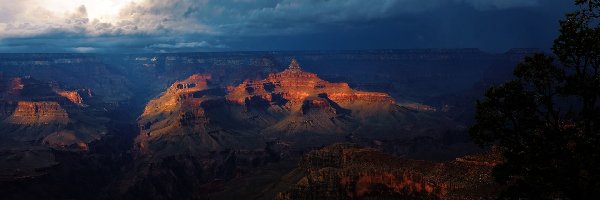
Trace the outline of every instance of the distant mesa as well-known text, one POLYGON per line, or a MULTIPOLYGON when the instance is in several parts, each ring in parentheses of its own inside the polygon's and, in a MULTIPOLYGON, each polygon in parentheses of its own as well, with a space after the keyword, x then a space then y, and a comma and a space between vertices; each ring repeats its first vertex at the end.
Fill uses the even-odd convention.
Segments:
MULTIPOLYGON (((136 141, 137 147, 142 154, 175 155, 183 153, 202 154, 211 151, 216 151, 233 148, 263 148, 265 142, 274 138, 294 143, 297 148, 309 148, 346 140, 349 134, 363 138, 394 138, 411 137, 425 130, 430 132, 433 126, 425 122, 413 123, 421 117, 436 118, 427 114, 418 114, 399 104, 387 93, 359 91, 351 88, 347 83, 332 83, 319 78, 316 74, 304 71, 296 59, 292 59, 288 69, 278 73, 272 73, 262 80, 246 80, 236 86, 228 86, 226 91, 209 85, 210 75, 195 74, 184 80, 175 82, 162 94, 148 103, 138 121, 140 133, 136 141)), ((430 109, 427 107, 411 106, 418 112, 430 109)), ((439 119, 435 127, 439 127, 445 123, 452 124, 439 119)))
POLYGON ((431 127, 445 129, 444 125, 455 127, 452 123, 429 112, 422 112, 401 106, 387 93, 358 91, 352 88, 346 83, 333 83, 319 78, 316 74, 303 71, 297 60, 292 60, 288 68, 282 72, 269 74, 262 80, 245 80, 240 84, 223 88, 210 84, 211 75, 203 74, 195 74, 184 80, 177 81, 157 97, 148 102, 143 113, 138 119, 139 133, 135 140, 135 155, 138 165, 127 187, 136 188, 172 188, 172 183, 164 181, 164 177, 183 178, 194 176, 202 180, 189 187, 198 187, 213 180, 236 177, 239 172, 234 169, 252 168, 270 162, 275 162, 290 155, 339 142, 350 141, 371 141, 375 138, 384 140, 389 139, 410 138, 437 130, 431 127), (180 173, 174 175, 168 166, 185 166, 180 173))
POLYGON ((11 123, 24 125, 31 124, 51 124, 49 123, 67 124, 69 121, 69 116, 65 109, 57 102, 49 101, 36 102, 24 101, 19 101, 13 113, 8 119, 7 121, 11 123))
POLYGON ((337 103, 344 102, 348 104, 353 103, 362 103, 354 101, 379 102, 389 104, 395 104, 394 100, 387 94, 374 92, 362 92, 354 90, 346 83, 331 83, 321 79, 315 74, 301 70, 300 65, 294 58, 290 63, 289 68, 279 73, 269 74, 267 78, 263 80, 248 80, 244 82, 236 87, 230 87, 227 99, 241 104, 248 99, 257 98, 262 98, 265 100, 270 101, 279 96, 280 96, 289 102, 288 107, 297 107, 306 97, 323 98, 328 98, 337 103))
POLYGON ((88 151, 90 143, 102 139, 107 131, 105 124, 107 120, 98 109, 85 104, 87 100, 91 100, 92 94, 90 89, 74 90, 64 90, 55 82, 37 80, 28 76, 4 80, 0 79, 0 128, 0 140, 2 144, 0 148, 0 169, 3 177, 32 177, 43 175, 43 170, 57 164, 54 153, 58 151, 88 151), (6 166, 19 166, 18 169, 2 171, 6 166))
POLYGON ((86 109, 85 99, 92 98, 91 90, 67 90, 60 88, 56 82, 49 82, 37 80, 28 76, 9 79, 7 84, 0 84, 8 87, 0 89, 0 122, 4 128, 0 133, 0 139, 4 137, 9 137, 13 140, 19 142, 31 143, 35 146, 45 146, 59 149, 82 150, 87 150, 84 144, 100 139, 106 130, 103 124, 106 120, 97 116, 97 112, 86 109))

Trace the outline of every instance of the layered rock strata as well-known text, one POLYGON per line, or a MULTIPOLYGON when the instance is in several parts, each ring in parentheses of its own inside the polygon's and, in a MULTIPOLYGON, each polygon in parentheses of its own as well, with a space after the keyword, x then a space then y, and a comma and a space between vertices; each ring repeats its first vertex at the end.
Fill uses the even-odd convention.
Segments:
POLYGON ((395 158, 375 150, 362 148, 349 144, 336 144, 323 149, 310 152, 305 156, 298 169, 306 174, 301 178, 289 190, 278 194, 277 199, 366 199, 479 199, 488 198, 498 194, 499 186, 495 184, 491 175, 492 166, 488 164, 499 162, 498 160, 488 160, 486 165, 479 164, 479 160, 485 160, 490 157, 497 158, 498 152, 492 152, 460 158, 455 161, 440 163, 395 158), (472 162, 464 162, 465 158, 472 162))

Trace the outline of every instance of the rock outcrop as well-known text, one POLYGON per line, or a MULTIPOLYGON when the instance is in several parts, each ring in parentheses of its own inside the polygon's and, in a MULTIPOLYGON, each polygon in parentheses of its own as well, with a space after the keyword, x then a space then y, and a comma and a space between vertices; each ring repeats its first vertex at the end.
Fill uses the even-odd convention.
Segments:
MULTIPOLYGON (((491 175, 492 166, 466 162, 461 157, 455 161, 440 163, 395 158, 375 150, 362 148, 349 144, 337 144, 319 150, 313 151, 305 155, 297 170, 304 171, 305 176, 299 179, 296 184, 287 191, 279 193, 277 199, 388 199, 405 199, 409 198, 420 199, 479 199, 492 197, 497 194, 499 186, 495 184, 491 175)), ((498 152, 490 152, 483 154, 468 157, 474 162, 488 158, 497 158, 498 152)), ((497 162, 489 160, 490 163, 497 162)))
MULTIPOLYGON (((470 90, 473 84, 481 79, 481 74, 492 66, 509 76, 500 79, 497 73, 485 73, 497 80, 510 78, 512 66, 521 60, 523 52, 490 55, 476 50, 378 50, 356 51, 249 52, 143 54, 0 54, 0 177, 0 181, 17 177, 19 181, 1 184, 0 194, 7 199, 38 199, 42 198, 75 199, 105 198, 107 184, 117 184, 100 181, 116 177, 124 169, 131 144, 129 133, 138 132, 147 146, 138 167, 122 173, 142 172, 132 178, 128 177, 122 180, 140 183, 132 185, 136 193, 128 198, 169 199, 189 199, 219 188, 232 177, 244 176, 255 181, 246 182, 259 188, 267 179, 246 176, 251 173, 272 176, 275 166, 265 165, 267 169, 261 172, 252 167, 272 160, 294 158, 308 149, 341 141, 361 141, 365 145, 377 145, 386 151, 405 156, 416 148, 432 148, 430 142, 408 143, 394 138, 421 135, 436 137, 438 133, 457 129, 457 125, 437 116, 436 108, 452 118, 472 119, 472 112, 464 112, 460 108, 472 108, 474 100, 456 91, 470 90), (201 100, 179 100, 178 105, 169 109, 152 111, 149 107, 145 116, 136 121, 149 100, 179 80, 193 73, 211 74, 210 87, 186 95, 203 96, 201 100), (9 124, 8 118, 14 114, 18 102, 56 102, 68 116, 68 123, 9 124), (274 85, 253 84, 268 79, 270 73, 274 83, 309 71, 319 75, 300 76, 296 81, 283 82, 289 86, 279 92, 267 92, 276 89, 274 85), (263 87, 267 91, 260 95, 243 94, 246 87, 241 87, 240 96, 228 95, 224 87, 234 85, 229 89, 236 89, 245 79, 252 89, 263 87), (283 64, 287 65, 292 57, 298 58, 306 66, 293 65, 287 78, 277 77, 283 64), (317 90, 306 87, 294 90, 294 84, 321 87, 318 83, 326 83, 328 88, 336 88, 320 96, 317 90), (91 88, 95 93, 92 99, 89 90, 59 90, 56 83, 74 88, 91 88), (253 144, 260 148, 241 146, 236 137, 253 144), (104 125, 109 119, 109 138, 103 135, 104 125), (410 101, 427 102, 435 107, 409 103, 410 101), (389 96, 394 97, 397 103, 388 104, 389 96), (91 161, 84 164, 77 162, 79 158, 91 161), (457 96, 448 102, 446 94, 457 96), (269 144, 281 144, 281 148, 270 147, 269 144), (110 165, 110 169, 90 170, 110 165), (36 83, 27 75, 42 80, 36 83), (117 150, 108 150, 115 146, 122 146, 117 150), (136 130, 136 122, 142 130, 136 130)), ((258 190, 246 187, 249 194, 238 199, 260 198, 258 190)), ((456 162, 486 165, 490 164, 466 157, 456 162)), ((438 148, 434 151, 457 152, 457 148, 438 148)), ((241 189, 234 187, 227 191, 237 192, 241 189)), ((474 89, 483 92, 485 87, 474 89)), ((164 106, 158 100, 156 106, 164 106)))
POLYGON ((79 93, 78 91, 57 91, 57 94, 61 96, 66 98, 73 103, 82 106, 80 105, 84 105, 83 100, 83 99, 79 93))
POLYGON ((282 105, 292 110, 298 109, 305 99, 309 97, 316 98, 314 97, 327 98, 343 106, 348 106, 358 103, 375 103, 394 104, 395 102, 388 94, 372 92, 363 92, 354 90, 346 83, 333 83, 320 79, 316 74, 303 71, 297 61, 294 59, 286 70, 282 72, 269 74, 265 80, 245 81, 236 87, 230 87, 227 100, 243 104, 254 98, 259 98, 269 103, 282 105))
MULTIPOLYGON (((353 89, 346 83, 333 83, 320 79, 316 74, 303 71, 296 60, 292 60, 289 68, 279 73, 272 73, 262 80, 247 80, 235 87, 229 86, 225 92, 217 87, 208 86, 212 76, 196 74, 182 81, 177 81, 158 97, 149 102, 138 120, 138 124, 141 130, 136 143, 139 150, 144 154, 176 155, 185 152, 195 154, 205 154, 209 151, 217 151, 232 148, 264 148, 265 141, 281 139, 293 143, 296 148, 301 149, 317 147, 347 140, 349 136, 360 138, 387 138, 410 137, 414 134, 431 131, 428 124, 412 123, 419 118, 436 118, 428 113, 418 113, 424 109, 410 110, 396 103, 392 97, 384 93, 359 91, 353 89)), ((437 118, 438 126, 451 123, 437 118)))
POLYGON ((24 85, 22 80, 23 79, 19 77, 17 78, 13 78, 8 85, 8 93, 12 95, 19 95, 21 90, 23 89, 24 85))
MULTIPOLYGON (((173 182, 190 177, 200 177, 189 183, 194 187, 199 188, 216 180, 226 180, 232 177, 230 172, 223 173, 224 168, 234 171, 261 164, 268 160, 278 160, 293 154, 297 155, 310 149, 363 137, 388 138, 412 137, 411 133, 418 134, 427 133, 421 129, 429 129, 425 123, 413 123, 417 120, 435 118, 431 113, 422 113, 418 110, 410 110, 398 105, 390 95, 383 93, 353 90, 347 83, 333 83, 320 79, 316 74, 303 71, 296 60, 292 60, 289 68, 279 73, 271 73, 263 80, 246 80, 236 86, 230 86, 225 90, 211 84, 211 75, 195 74, 184 80, 174 82, 167 90, 147 104, 142 115, 137 119, 140 132, 135 141, 136 157, 135 172, 124 190, 130 193, 139 194, 136 188, 143 187, 157 189, 171 187, 168 183, 157 181, 165 179, 173 182), (281 148, 274 146, 286 146, 281 148)), ((187 193, 183 198, 191 198, 198 194, 187 193)), ((184 192, 174 188, 170 193, 184 192)), ((161 196, 165 198, 171 198, 176 196, 161 196)))
POLYGON ((84 105, 84 101, 78 90, 65 90, 60 88, 57 83, 36 80, 30 77, 20 77, 7 80, 6 88, 0 89, 0 139, 0 160, 4 160, 4 165, 21 165, 18 163, 24 163, 21 169, 4 170, 0 169, 2 176, 11 178, 23 176, 28 177, 33 177, 43 174, 40 170, 58 164, 54 159, 53 150, 74 152, 88 151, 90 143, 100 140, 107 132, 105 124, 107 120, 98 109, 84 105))
POLYGON ((219 151, 234 147, 240 148, 245 147, 262 147, 255 144, 263 145, 263 142, 255 142, 260 139, 253 135, 249 135, 243 132, 227 129, 220 124, 212 122, 205 109, 213 104, 218 104, 220 97, 214 95, 219 93, 218 90, 209 90, 207 81, 211 78, 209 75, 202 75, 196 74, 183 81, 178 81, 173 84, 159 97, 150 101, 138 121, 141 131, 136 141, 137 147, 142 154, 148 154, 165 156, 178 155, 184 152, 194 155, 206 155, 211 151, 219 151))
MULTIPOLYGON (((411 135, 418 132, 422 132, 432 126, 416 124, 407 125, 410 121, 420 117, 432 117, 425 113, 416 114, 408 110, 424 111, 431 112, 436 110, 425 106, 415 108, 398 104, 390 95, 385 93, 360 91, 353 89, 346 83, 333 83, 323 80, 313 73, 303 71, 297 61, 294 58, 288 68, 282 72, 269 74, 264 80, 247 80, 237 86, 228 88, 227 101, 242 106, 249 119, 244 121, 255 120, 267 123, 261 131, 265 136, 285 139, 298 140, 305 138, 306 144, 321 145, 329 144, 334 140, 340 141, 349 135, 360 137, 394 138, 411 135), (318 135, 323 137, 312 137, 318 135)), ((442 122, 437 125, 450 124, 447 122, 442 122)))
POLYGON ((6 121, 10 123, 24 125, 37 125, 58 123, 59 124, 67 124, 69 121, 69 116, 65 109, 57 102, 45 101, 36 102, 26 101, 18 101, 15 109, 12 114, 6 121))

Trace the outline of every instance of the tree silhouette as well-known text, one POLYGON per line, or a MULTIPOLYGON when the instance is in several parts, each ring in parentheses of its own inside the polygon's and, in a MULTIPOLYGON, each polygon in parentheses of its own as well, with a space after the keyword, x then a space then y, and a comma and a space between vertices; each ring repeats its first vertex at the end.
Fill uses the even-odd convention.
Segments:
POLYGON ((579 199, 600 199, 600 23, 600 0, 575 0, 578 10, 567 14, 564 20, 560 21, 560 35, 555 41, 552 49, 555 56, 540 54, 525 58, 514 70, 515 79, 488 90, 483 99, 476 103, 476 124, 471 128, 470 133, 475 142, 481 145, 497 145, 503 152, 505 161, 494 168, 493 174, 497 181, 509 185, 500 198, 516 198, 543 199, 556 198, 579 199))

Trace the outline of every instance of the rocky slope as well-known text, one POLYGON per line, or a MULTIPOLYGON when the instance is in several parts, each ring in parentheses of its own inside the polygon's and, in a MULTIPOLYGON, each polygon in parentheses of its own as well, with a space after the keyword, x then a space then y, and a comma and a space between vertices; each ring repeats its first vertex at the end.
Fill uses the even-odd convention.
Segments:
POLYGON ((137 140, 138 146, 142 153, 165 156, 174 155, 178 155, 184 152, 194 155, 207 155, 206 153, 212 151, 219 151, 231 148, 240 149, 250 149, 263 147, 264 142, 257 142, 257 137, 241 130, 230 130, 236 127, 225 127, 217 122, 213 122, 210 116, 206 112, 206 108, 209 108, 220 101, 218 96, 220 93, 218 89, 210 89, 207 82, 212 78, 208 75, 200 75, 196 74, 182 81, 177 81, 165 92, 158 98, 151 100, 146 107, 143 114, 139 117, 139 124, 141 131, 140 135, 137 140))
POLYGON ((2 159, 0 166, 3 178, 26 176, 35 176, 41 172, 37 169, 46 168, 58 164, 54 159, 53 150, 64 151, 87 151, 89 144, 102 138, 106 133, 106 128, 104 124, 108 121, 101 115, 101 111, 94 110, 85 105, 85 100, 90 98, 91 93, 85 93, 81 90, 65 90, 60 88, 57 83, 40 81, 29 77, 18 77, 3 81, 5 87, 0 89, 0 124, 2 128, 0 132, 0 159, 2 159), (11 166, 20 166, 17 170, 11 166))
POLYGON ((196 74, 184 80, 175 82, 159 97, 150 101, 138 121, 141 131, 137 141, 138 147, 143 154, 166 155, 176 155, 183 152, 195 154, 202 154, 209 151, 218 151, 231 148, 238 149, 263 148, 266 141, 281 141, 292 144, 296 147, 305 149, 347 140, 351 138, 410 138, 415 135, 426 134, 452 125, 451 121, 436 116, 433 110, 416 109, 398 104, 388 95, 384 93, 359 91, 351 88, 345 83, 333 83, 320 79, 316 74, 302 71, 296 60, 292 60, 289 68, 282 72, 269 74, 265 80, 247 80, 237 86, 231 86, 225 91, 210 85, 211 76, 196 74), (424 119, 425 123, 417 122, 424 119), (433 126, 428 126, 433 123, 438 123, 433 126))
MULTIPOLYGON (((0 193, 11 199, 85 199, 114 193, 99 189, 109 185, 120 185, 106 179, 122 178, 131 198, 171 198, 204 197, 213 190, 233 194, 240 189, 233 186, 254 185, 259 189, 267 182, 261 175, 288 169, 273 163, 280 161, 294 164, 300 155, 311 149, 339 141, 349 141, 383 150, 396 156, 438 160, 452 158, 472 152, 461 145, 447 147, 454 142, 469 143, 462 124, 472 119, 472 113, 463 110, 473 107, 474 98, 465 98, 463 91, 484 91, 486 87, 472 87, 475 82, 490 83, 481 73, 501 82, 521 58, 537 50, 513 51, 502 54, 488 54, 475 49, 432 49, 426 50, 313 51, 291 52, 243 52, 105 55, 97 54, 0 54, 0 168, 0 193), (167 110, 152 110, 140 117, 150 99, 171 87, 176 80, 183 80, 196 73, 211 74, 205 89, 185 94, 193 98, 181 99, 167 110), (303 68, 286 69, 294 73, 280 73, 294 56, 303 62, 303 68), (98 130, 106 130, 103 124, 110 117, 108 134, 95 137, 98 130), (136 152, 136 167, 128 166, 130 152, 136 152), (260 184, 244 182, 237 185, 230 182, 255 178, 260 184), (56 83, 78 89, 61 90, 56 83), (132 138, 139 134, 134 151, 130 151, 134 143, 132 138), (34 84, 27 76, 42 80, 34 84), (385 103, 390 95, 396 103, 385 103), (246 86, 257 91, 249 94, 246 86), (380 101, 371 106, 368 100, 380 101), (304 90, 309 94, 297 93, 291 92, 304 90), (224 185, 233 189, 219 190, 224 185), (457 118, 462 123, 453 123, 457 118), (127 176, 118 177, 121 172, 127 176)), ((259 190, 246 189, 246 194, 257 195, 259 190)), ((276 172, 269 180, 281 175, 276 172)), ((162 100, 153 105, 163 106, 162 100)))
MULTIPOLYGON (((424 161, 400 159, 387 155, 375 150, 362 148, 349 144, 337 144, 311 152, 305 155, 299 167, 283 178, 298 177, 292 174, 301 173, 305 175, 300 178, 286 191, 279 193, 275 199, 417 199, 480 199, 493 198, 497 193, 499 186, 494 183, 491 174, 491 169, 499 160, 499 155, 496 151, 459 158, 454 161, 439 163, 424 161)), ((290 181, 282 179, 282 184, 290 181)))
POLYGON ((27 125, 44 124, 56 123, 59 124, 67 124, 69 121, 69 117, 66 111, 58 102, 50 101, 41 101, 37 102, 23 101, 18 101, 15 109, 11 116, 7 120, 7 122, 15 124, 27 125))
POLYGON ((353 89, 346 83, 333 83, 323 80, 313 73, 303 71, 297 61, 294 58, 288 68, 284 72, 269 74, 266 79, 250 81, 248 80, 237 86, 228 88, 227 100, 242 107, 248 117, 239 121, 259 121, 267 125, 260 132, 267 137, 286 140, 300 146, 312 147, 329 144, 333 141, 344 140, 349 137, 370 139, 375 138, 384 139, 410 137, 427 132, 435 132, 432 127, 441 128, 448 128, 451 124, 443 119, 434 117, 433 110, 416 110, 411 107, 396 103, 394 99, 386 93, 361 91, 353 89), (437 123, 436 127, 425 123, 419 124, 416 119, 425 119, 426 117, 428 122, 437 123))
MULTIPOLYGON (((247 80, 236 86, 229 87, 225 91, 211 84, 211 76, 198 74, 174 83, 162 94, 148 103, 138 122, 141 131, 136 140, 137 160, 131 176, 122 188, 129 195, 156 195, 166 198, 183 198, 198 197, 199 193, 172 186, 179 181, 190 180, 188 187, 195 188, 210 187, 215 180, 227 180, 244 174, 245 169, 251 168, 299 154, 310 149, 343 141, 376 138, 409 138, 415 135, 428 134, 433 130, 424 124, 416 123, 417 119, 435 123, 432 118, 448 124, 452 123, 436 116, 434 112, 412 109, 398 104, 386 93, 356 91, 344 83, 333 83, 320 79, 316 74, 302 71, 296 60, 292 60, 289 68, 282 72, 269 74, 264 80, 247 80), (143 193, 139 188, 152 188, 150 192, 143 193), (182 196, 170 196, 176 194, 182 196)), ((437 124, 435 128, 446 128, 441 124, 437 124)))
POLYGON ((166 198, 170 199, 191 198, 203 198, 207 194, 202 188, 209 187, 215 180, 231 178, 237 176, 244 167, 252 167, 274 159, 275 155, 269 152, 268 145, 256 133, 245 131, 241 128, 231 127, 225 127, 220 123, 212 119, 207 110, 224 105, 223 91, 210 87, 211 76, 196 74, 184 80, 177 81, 158 97, 149 102, 137 122, 141 132, 135 140, 136 159, 134 165, 129 167, 131 171, 118 188, 123 196, 144 197, 153 199, 166 198))

